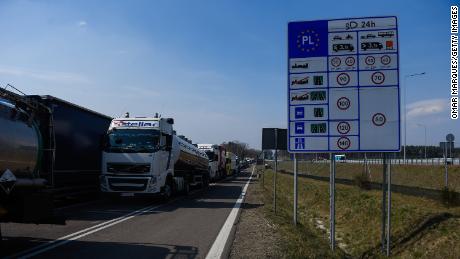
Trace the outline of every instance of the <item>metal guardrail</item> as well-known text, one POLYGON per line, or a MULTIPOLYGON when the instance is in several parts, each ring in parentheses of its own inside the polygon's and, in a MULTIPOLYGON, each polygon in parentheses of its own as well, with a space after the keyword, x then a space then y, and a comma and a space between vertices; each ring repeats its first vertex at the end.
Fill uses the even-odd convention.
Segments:
MULTIPOLYGON (((406 161, 403 160, 405 159, 391 159, 391 164, 396 165, 444 165, 445 163, 445 159, 443 158, 430 158, 426 159, 406 159, 406 161)), ((336 161, 338 163, 355 163, 362 164, 364 163, 364 159, 348 159, 344 160, 336 161)), ((460 165, 460 158, 449 158, 448 157, 447 162, 450 165, 460 165)), ((382 164, 383 160, 381 159, 368 158, 367 161, 368 164, 382 164)), ((329 160, 318 160, 312 162, 316 163, 329 163, 329 160)))

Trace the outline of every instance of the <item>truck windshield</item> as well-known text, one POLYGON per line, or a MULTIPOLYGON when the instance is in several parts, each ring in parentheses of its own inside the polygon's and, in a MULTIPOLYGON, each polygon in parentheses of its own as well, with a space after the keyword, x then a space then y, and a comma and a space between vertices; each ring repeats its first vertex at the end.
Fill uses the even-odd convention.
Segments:
POLYGON ((160 134, 158 130, 144 129, 119 129, 117 130, 113 130, 108 134, 108 138, 106 148, 105 148, 107 152, 134 153, 150 153, 154 152, 158 149, 159 143, 160 134))
POLYGON ((206 155, 207 154, 209 161, 213 161, 214 159, 214 152, 212 151, 205 151, 206 155))

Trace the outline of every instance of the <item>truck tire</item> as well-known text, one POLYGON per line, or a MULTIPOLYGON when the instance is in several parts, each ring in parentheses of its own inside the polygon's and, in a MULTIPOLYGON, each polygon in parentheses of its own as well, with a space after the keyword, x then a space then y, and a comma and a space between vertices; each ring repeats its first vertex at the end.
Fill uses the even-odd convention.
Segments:
POLYGON ((175 192, 174 190, 175 190, 173 181, 171 177, 168 177, 168 178, 165 185, 162 189, 162 196, 163 200, 167 201, 168 200, 173 196, 175 192))

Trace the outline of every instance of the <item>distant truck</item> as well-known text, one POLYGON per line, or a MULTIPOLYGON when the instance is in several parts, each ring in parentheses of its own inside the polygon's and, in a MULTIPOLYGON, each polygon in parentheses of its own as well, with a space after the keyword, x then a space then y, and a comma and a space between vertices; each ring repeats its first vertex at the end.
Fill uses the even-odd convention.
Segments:
POLYGON ((238 173, 239 169, 238 164, 238 159, 236 155, 230 152, 227 152, 226 155, 226 168, 227 176, 233 175, 237 173, 238 173))
POLYGON ((105 139, 102 155, 102 174, 100 178, 102 193, 130 196, 144 194, 160 194, 166 199, 178 192, 188 193, 190 186, 194 185, 207 186, 210 179, 210 171, 208 157, 205 152, 199 149, 184 137, 177 136, 173 130, 174 119, 157 117, 149 118, 117 118, 112 120, 105 139))
POLYGON ((210 175, 210 180, 213 181, 223 178, 226 175, 225 170, 225 150, 223 146, 215 144, 199 144, 197 145, 199 149, 205 152, 208 157, 209 161, 210 175))
POLYGON ((40 223, 49 220, 53 213, 54 200, 61 199, 73 198, 83 195, 92 195, 98 192, 101 159, 100 146, 100 141, 111 121, 112 118, 77 105, 52 96, 20 95, 0 88, 0 222, 40 223))

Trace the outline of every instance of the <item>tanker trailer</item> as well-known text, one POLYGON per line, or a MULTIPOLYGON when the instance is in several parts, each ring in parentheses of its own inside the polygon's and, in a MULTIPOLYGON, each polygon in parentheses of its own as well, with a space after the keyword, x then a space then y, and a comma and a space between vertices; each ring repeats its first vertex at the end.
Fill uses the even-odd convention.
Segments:
POLYGON ((56 199, 97 192, 99 184, 98 178, 100 173, 100 141, 112 118, 51 96, 33 96, 19 95, 4 89, 0 89, 0 140, 0 222, 28 222, 39 223, 52 217, 53 209, 56 199))
POLYGON ((190 185, 207 185, 209 181, 209 164, 207 155, 183 137, 178 137, 173 130, 173 118, 142 118, 118 118, 113 120, 108 130, 102 157, 101 191, 108 194, 127 196, 160 194, 167 198, 179 191, 188 192, 190 185))

